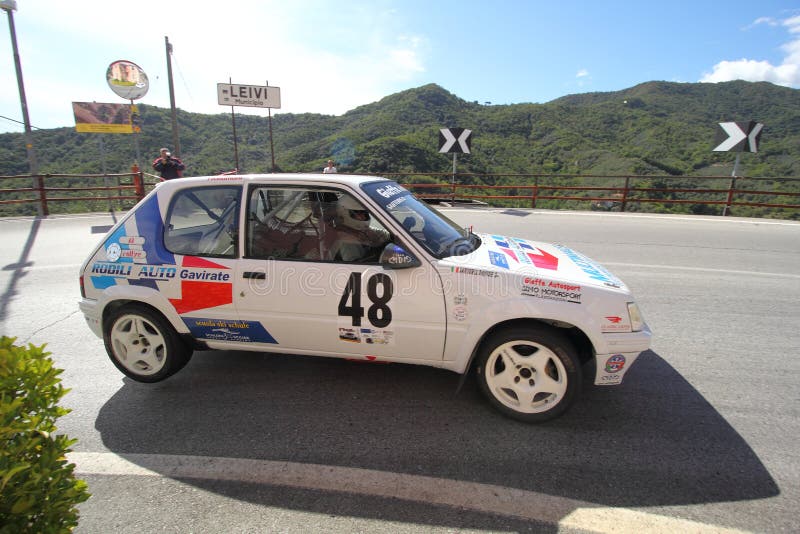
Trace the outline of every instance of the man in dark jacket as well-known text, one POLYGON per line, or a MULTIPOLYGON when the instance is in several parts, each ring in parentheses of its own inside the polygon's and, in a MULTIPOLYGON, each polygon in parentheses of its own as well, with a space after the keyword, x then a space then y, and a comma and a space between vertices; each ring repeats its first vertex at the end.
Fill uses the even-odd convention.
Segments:
POLYGON ((160 151, 160 156, 154 160, 152 166, 160 175, 163 180, 167 180, 181 177, 185 166, 180 159, 171 156, 170 151, 166 148, 162 148, 160 151))

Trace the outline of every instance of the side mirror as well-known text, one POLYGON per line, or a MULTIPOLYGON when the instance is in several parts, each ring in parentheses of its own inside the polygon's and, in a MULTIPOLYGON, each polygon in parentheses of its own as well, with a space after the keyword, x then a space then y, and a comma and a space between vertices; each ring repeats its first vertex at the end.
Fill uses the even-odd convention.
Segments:
POLYGON ((390 269, 402 269, 406 268, 417 267, 421 265, 420 261, 415 257, 406 251, 400 246, 393 243, 388 243, 384 248, 380 256, 379 263, 384 267, 390 269))

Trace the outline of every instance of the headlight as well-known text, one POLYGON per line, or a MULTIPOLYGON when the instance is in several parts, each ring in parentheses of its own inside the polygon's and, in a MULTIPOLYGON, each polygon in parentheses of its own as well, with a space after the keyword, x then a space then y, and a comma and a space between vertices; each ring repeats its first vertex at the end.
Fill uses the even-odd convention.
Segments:
POLYGON ((632 331, 635 332, 642 331, 644 328, 644 321, 641 313, 638 306, 635 302, 628 302, 627 305, 630 321, 632 331))

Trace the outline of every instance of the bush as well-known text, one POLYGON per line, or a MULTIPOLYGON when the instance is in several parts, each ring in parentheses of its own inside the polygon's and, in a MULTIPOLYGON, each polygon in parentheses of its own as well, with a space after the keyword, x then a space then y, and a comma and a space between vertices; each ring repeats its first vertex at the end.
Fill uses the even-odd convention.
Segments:
POLYGON ((55 368, 44 347, 36 347, 31 344, 26 348, 13 345, 16 339, 3 336, 0 340, 0 534, 25 532, 50 533, 70 532, 77 525, 78 515, 76 505, 89 499, 86 482, 74 478, 74 464, 68 464, 65 455, 76 441, 64 435, 54 435, 56 419, 70 412, 58 405, 58 401, 69 391, 59 383, 62 370, 55 368))

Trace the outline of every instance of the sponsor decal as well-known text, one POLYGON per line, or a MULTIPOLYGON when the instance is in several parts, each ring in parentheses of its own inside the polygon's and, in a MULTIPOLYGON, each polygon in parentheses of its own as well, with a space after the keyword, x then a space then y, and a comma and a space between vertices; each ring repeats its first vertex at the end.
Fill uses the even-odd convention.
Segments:
POLYGON ((339 339, 343 341, 351 342, 356 343, 360 343, 361 339, 357 328, 339 328, 339 339))
POLYGON ((339 340, 354 343, 360 343, 376 345, 388 345, 393 343, 394 337, 394 331, 388 330, 371 328, 345 327, 339 327, 339 340))
POLYGON ((517 262, 535 266, 540 269, 557 270, 559 261, 557 257, 539 248, 533 246, 524 239, 516 238, 509 238, 493 235, 494 242, 506 255, 512 258, 517 262))
POLYGON ((260 322, 240 320, 231 320, 208 318, 198 318, 182 317, 184 322, 194 337, 201 339, 238 342, 278 344, 277 340, 268 332, 260 322))
POLYGON ((101 290, 120 284, 148 287, 158 291, 165 290, 168 286, 170 296, 178 294, 180 298, 169 298, 178 314, 225 305, 232 304, 232 275, 229 267, 197 257, 187 256, 176 256, 165 249, 158 239, 147 239, 143 236, 158 236, 163 234, 163 225, 157 197, 153 196, 138 207, 133 216, 108 237, 104 245, 105 258, 94 262, 90 269, 90 278, 94 288, 101 290))
MULTIPOLYGON (((179 270, 176 266, 149 265, 139 266, 121 263, 96 262, 92 264, 90 273, 129 278, 168 280, 176 278, 184 280, 203 280, 227 282, 231 281, 231 274, 227 272, 216 272, 204 269, 198 271, 193 269, 183 268, 179 270)), ((215 269, 228 269, 228 266, 216 265, 215 269)), ((184 266, 188 263, 184 260, 184 266)))
POLYGON ((537 268, 551 270, 558 270, 558 265, 559 261, 558 258, 541 249, 536 249, 539 253, 526 253, 532 262, 537 268))
POLYGON ((457 321, 464 321, 468 318, 468 314, 467 307, 462 305, 454 306, 453 313, 453 318, 457 321))
POLYGON ((508 248, 502 248, 501 246, 501 251, 505 254, 511 258, 516 262, 519 263, 520 261, 515 253, 515 252, 508 248))
POLYGON ((406 201, 408 197, 404 196, 405 197, 400 197, 392 201, 386 205, 385 209, 390 210, 405 202, 406 201))
POLYGON ((122 250, 118 243, 111 243, 106 250, 106 257, 108 261, 112 262, 116 262, 120 258, 122 250))
POLYGON ((582 294, 580 285, 570 284, 538 278, 530 277, 523 278, 521 292, 522 296, 529 296, 558 301, 581 304, 581 298, 582 294))
POLYGON ((128 284, 146 286, 158 290, 157 282, 167 282, 173 280, 180 280, 180 290, 181 298, 173 298, 169 299, 179 314, 232 303, 232 276, 228 267, 195 257, 183 256, 181 267, 165 265, 138 265, 120 262, 116 263, 98 262, 93 263, 90 271, 94 288, 103 289, 115 285, 118 279, 127 279, 128 284))
POLYGON ((124 277, 129 277, 131 274, 133 266, 129 264, 100 262, 96 262, 92 264, 90 274, 97 274, 124 277))
POLYGON ((141 236, 137 236, 123 236, 119 238, 119 243, 122 244, 132 246, 142 246, 145 242, 145 238, 141 236))
POLYGON ((492 239, 494 239, 496 245, 497 245, 502 248, 509 248, 509 245, 506 238, 502 236, 492 235, 492 239))
POLYGON ((136 263, 144 263, 146 260, 146 253, 140 249, 131 248, 126 250, 122 250, 120 253, 120 257, 124 258, 128 258, 132 259, 136 263))
POLYGON ((509 269, 509 265, 505 255, 499 253, 494 251, 489 251, 489 256, 490 262, 494 265, 505 269, 509 269))
POLYGON ((397 186, 393 185, 388 185, 385 187, 376 188, 376 192, 384 198, 389 199, 396 195, 404 193, 406 190, 397 186))
POLYGON ((553 245, 568 257, 575 265, 592 279, 597 280, 613 287, 621 287, 623 283, 607 270, 590 259, 583 255, 569 248, 562 245, 553 245))
POLYGON ((145 241, 144 237, 133 235, 134 236, 122 235, 115 239, 109 239, 110 243, 106 249, 106 260, 110 262, 118 262, 116 261, 126 262, 145 263, 147 256, 146 252, 143 248, 145 241))
MULTIPOLYGON (((515 253, 516 258, 520 262, 529 265, 533 264, 531 259, 530 259, 522 248, 521 244, 514 240, 510 240, 508 244, 515 253)), ((533 248, 526 244, 523 242, 528 248, 533 248)))
POLYGON ((459 294, 454 297, 453 301, 455 305, 466 305, 467 303, 467 298, 464 294, 459 294))
POLYGON ((180 275, 181 299, 169 299, 179 314, 233 303, 232 292, 232 282, 228 267, 200 258, 188 256, 184 256, 182 260, 182 268, 180 275))
POLYGON ((618 372, 622 371, 626 363, 625 357, 621 354, 611 356, 606 362, 605 365, 605 372, 611 374, 620 373, 618 372))
POLYGON ((460 267, 451 267, 451 272, 462 274, 478 276, 484 276, 492 278, 498 277, 499 275, 497 272, 484 270, 480 269, 460 267))
POLYGON ((392 343, 394 336, 394 331, 371 328, 360 328, 361 339, 367 344, 374 344, 387 345, 392 343))
POLYGON ((619 385, 622 381, 622 375, 618 374, 605 374, 600 377, 600 383, 604 385, 619 385))
POLYGON ((631 331, 631 326, 627 323, 623 322, 623 318, 618 316, 605 316, 601 326, 601 331, 606 333, 615 332, 627 332, 631 331))

